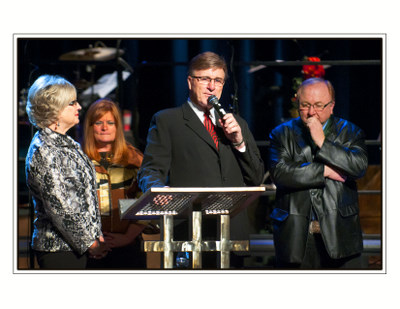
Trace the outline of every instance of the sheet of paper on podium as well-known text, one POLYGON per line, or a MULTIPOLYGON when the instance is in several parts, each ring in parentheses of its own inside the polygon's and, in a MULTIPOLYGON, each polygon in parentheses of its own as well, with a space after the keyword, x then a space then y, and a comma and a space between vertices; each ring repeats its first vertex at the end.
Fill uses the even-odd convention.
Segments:
POLYGON ((246 207, 260 195, 265 191, 265 187, 261 186, 259 187, 203 187, 199 188, 193 187, 167 187, 151 188, 137 200, 127 199, 119 201, 120 215, 121 219, 134 219, 155 218, 166 215, 170 215, 177 216, 194 207, 199 207, 204 215, 217 215, 228 214, 232 217, 242 209, 246 207))

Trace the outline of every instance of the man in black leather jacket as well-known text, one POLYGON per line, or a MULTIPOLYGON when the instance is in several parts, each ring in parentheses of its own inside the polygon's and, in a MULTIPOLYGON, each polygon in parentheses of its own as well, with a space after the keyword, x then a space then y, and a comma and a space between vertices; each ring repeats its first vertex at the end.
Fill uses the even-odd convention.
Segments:
POLYGON ((277 267, 311 269, 348 268, 358 267, 357 261, 363 249, 362 235, 360 223, 356 180, 364 175, 368 164, 364 133, 361 129, 348 121, 333 116, 335 101, 334 90, 330 82, 317 78, 312 78, 303 82, 297 93, 300 117, 291 120, 276 127, 270 134, 271 145, 269 160, 269 166, 272 178, 277 188, 276 197, 276 204, 272 214, 277 267))

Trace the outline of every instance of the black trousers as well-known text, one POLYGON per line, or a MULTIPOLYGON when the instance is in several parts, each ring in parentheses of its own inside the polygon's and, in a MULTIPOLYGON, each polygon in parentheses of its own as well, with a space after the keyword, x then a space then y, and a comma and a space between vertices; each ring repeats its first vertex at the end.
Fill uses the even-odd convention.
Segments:
POLYGON ((304 257, 302 263, 286 263, 277 261, 277 268, 292 269, 308 269, 312 270, 323 269, 359 269, 363 268, 362 263, 361 254, 354 255, 349 257, 338 259, 332 259, 326 250, 321 234, 309 234, 308 236, 306 248, 304 257))
POLYGON ((89 258, 88 261, 87 268, 90 269, 146 269, 146 254, 141 249, 141 243, 137 239, 134 243, 124 247, 117 248, 113 248, 111 252, 109 252, 105 258, 99 259, 95 259, 89 258))
POLYGON ((87 260, 87 254, 79 255, 74 252, 70 251, 53 252, 49 252, 35 251, 35 253, 40 269, 59 270, 67 269, 70 270, 75 269, 80 270, 86 268, 87 260))

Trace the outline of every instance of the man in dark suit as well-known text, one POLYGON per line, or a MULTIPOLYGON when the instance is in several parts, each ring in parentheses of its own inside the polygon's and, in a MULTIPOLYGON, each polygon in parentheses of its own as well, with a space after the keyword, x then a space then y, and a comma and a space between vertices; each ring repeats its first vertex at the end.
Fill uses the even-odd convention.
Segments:
MULTIPOLYGON (((165 186, 176 187, 236 187, 261 185, 264 173, 264 165, 253 137, 245 121, 239 116, 228 113, 221 119, 207 101, 209 96, 214 95, 220 99, 227 74, 227 66, 225 60, 217 54, 210 52, 205 52, 192 59, 189 65, 187 81, 189 90, 189 98, 182 106, 160 111, 153 116, 149 129, 143 163, 138 174, 139 185, 143 192, 154 186, 159 187, 165 186), (206 127, 210 128, 211 134, 206 127)), ((242 212, 231 220, 231 239, 248 239, 248 225, 246 212, 242 212)), ((217 233, 214 228, 203 229, 203 235, 217 233)))
POLYGON ((368 164, 364 133, 360 128, 345 120, 333 116, 335 101, 334 90, 330 82, 317 78, 312 78, 303 82, 297 93, 300 117, 281 124, 270 133, 271 142, 269 164, 272 179, 277 187, 276 198, 276 207, 271 214, 274 224, 274 240, 276 252, 277 266, 282 268, 293 267, 312 269, 331 268, 359 268, 359 258, 363 248, 361 228, 359 218, 358 198, 356 180, 364 175, 368 164))

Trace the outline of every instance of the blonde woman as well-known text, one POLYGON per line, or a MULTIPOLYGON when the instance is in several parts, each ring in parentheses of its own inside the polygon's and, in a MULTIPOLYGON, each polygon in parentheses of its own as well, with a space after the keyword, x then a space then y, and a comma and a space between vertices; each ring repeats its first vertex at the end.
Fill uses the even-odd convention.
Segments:
POLYGON ((96 258, 103 258, 109 250, 102 235, 100 217, 96 192, 96 178, 94 169, 91 162, 81 149, 79 144, 65 133, 79 122, 79 114, 81 107, 78 102, 75 87, 65 79, 58 76, 44 75, 38 78, 31 87, 28 94, 27 111, 31 124, 38 129, 31 142, 26 159, 26 170, 27 184, 32 195, 35 213, 34 230, 32 238, 32 246, 41 269, 85 269, 88 255, 96 258))

